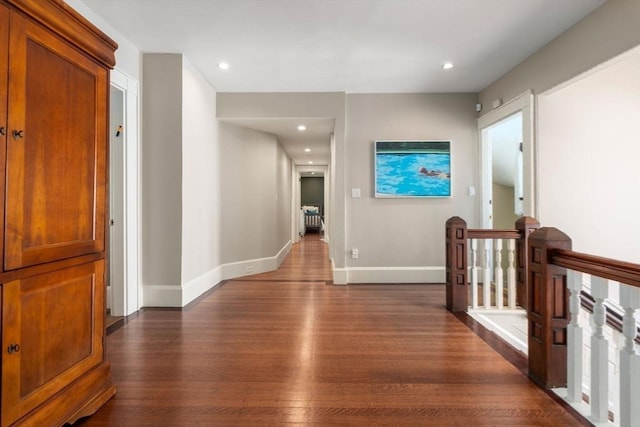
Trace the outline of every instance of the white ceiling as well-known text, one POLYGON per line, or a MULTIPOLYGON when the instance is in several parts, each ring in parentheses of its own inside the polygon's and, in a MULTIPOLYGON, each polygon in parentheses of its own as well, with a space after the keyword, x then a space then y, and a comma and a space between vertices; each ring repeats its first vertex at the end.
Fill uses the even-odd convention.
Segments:
MULTIPOLYGON (((478 92, 602 4, 604 0, 83 0, 82 2, 145 53, 183 53, 218 92, 325 92, 370 93, 478 92), (221 61, 228 61, 230 69, 222 72, 216 65, 221 61), (446 61, 454 62, 454 69, 444 71, 440 66, 446 61)), ((280 136, 280 130, 271 127, 271 132, 280 136)))

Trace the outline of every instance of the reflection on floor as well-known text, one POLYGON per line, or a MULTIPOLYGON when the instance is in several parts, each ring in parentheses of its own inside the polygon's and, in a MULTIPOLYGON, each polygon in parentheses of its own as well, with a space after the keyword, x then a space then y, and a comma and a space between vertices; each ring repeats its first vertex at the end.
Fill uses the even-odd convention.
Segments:
POLYGON ((492 331, 505 341, 510 345, 523 353, 528 355, 527 319, 525 310, 505 310, 501 311, 477 310, 469 310, 468 314, 486 328, 492 331))

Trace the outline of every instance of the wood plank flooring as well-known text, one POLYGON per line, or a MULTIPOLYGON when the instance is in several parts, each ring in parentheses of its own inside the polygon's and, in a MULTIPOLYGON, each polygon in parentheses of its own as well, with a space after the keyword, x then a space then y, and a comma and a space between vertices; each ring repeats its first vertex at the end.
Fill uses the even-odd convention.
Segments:
POLYGON ((107 350, 118 394, 93 416, 81 421, 82 426, 171 426, 322 425, 509 426, 567 426, 582 425, 443 307, 445 287, 438 285, 365 285, 335 286, 326 283, 331 279, 325 244, 316 236, 308 235, 294 249, 278 271, 229 281, 185 311, 147 310, 107 337, 107 350))

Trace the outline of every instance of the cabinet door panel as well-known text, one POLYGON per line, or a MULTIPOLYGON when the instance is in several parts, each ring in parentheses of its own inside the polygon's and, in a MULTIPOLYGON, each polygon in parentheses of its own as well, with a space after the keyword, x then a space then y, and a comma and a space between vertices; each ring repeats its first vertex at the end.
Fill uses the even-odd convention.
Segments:
POLYGON ((2 345, 3 351, 2 404, 2 423, 10 423, 26 413, 101 362, 103 356, 104 306, 104 261, 99 261, 3 284, 3 314, 5 326, 2 345), (18 352, 7 353, 7 348, 20 345, 18 352))
POLYGON ((9 131, 24 131, 22 138, 9 137, 7 147, 7 196, 5 238, 5 269, 8 270, 104 250, 106 135, 106 105, 97 101, 105 99, 108 85, 107 72, 97 64, 35 24, 24 20, 18 14, 11 14, 10 30, 11 80, 9 87, 9 131))

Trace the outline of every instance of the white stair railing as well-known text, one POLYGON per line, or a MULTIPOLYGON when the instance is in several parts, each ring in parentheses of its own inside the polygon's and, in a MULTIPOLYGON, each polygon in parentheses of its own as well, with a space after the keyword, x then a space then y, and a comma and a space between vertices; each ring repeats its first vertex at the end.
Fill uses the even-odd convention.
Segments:
POLYGON ((567 287, 570 293, 569 300, 570 322, 567 327, 567 390, 556 390, 565 400, 597 426, 612 425, 624 427, 640 427, 640 363, 639 346, 637 341, 640 313, 640 288, 571 270, 567 270, 567 287), (622 328, 609 326, 607 321, 616 317, 607 315, 607 311, 618 313, 622 316, 622 328), (594 301, 591 310, 583 309, 584 293, 590 294, 594 301))
POLYGON ((484 251, 483 286, 483 303, 485 309, 491 309, 491 271, 492 273, 491 264, 491 239, 484 239, 483 242, 484 251))
POLYGON ((637 320, 640 307, 640 288, 623 285, 620 288, 620 299, 621 305, 624 311, 623 322, 623 332, 624 340, 622 348, 620 350, 620 425, 624 427, 629 426, 640 426, 640 356, 636 351, 637 346, 635 343, 638 331, 637 320))
POLYGON ((471 239, 470 251, 470 266, 471 264, 470 273, 471 295, 471 309, 478 309, 478 253, 477 255, 478 239, 471 239))
POLYGON ((516 307, 516 263, 516 239, 508 239, 508 261, 507 274, 508 296, 508 303, 509 309, 515 309, 516 307))
POLYGON ((469 309, 474 310, 491 310, 516 309, 516 258, 515 253, 516 239, 471 238, 469 246, 469 279, 471 299, 469 309), (504 304, 505 294, 505 288, 507 305, 504 304), (480 294, 482 294, 482 302, 480 303, 480 294), (504 264, 506 260, 506 269, 504 264), (482 285, 482 291, 479 290, 482 285))

